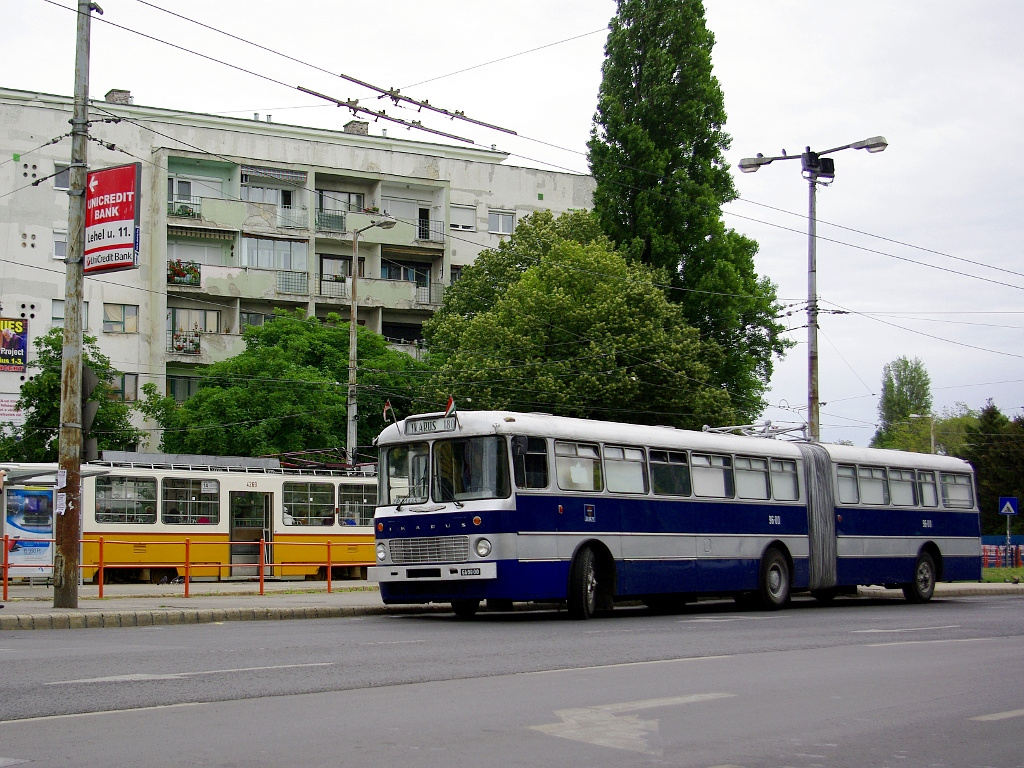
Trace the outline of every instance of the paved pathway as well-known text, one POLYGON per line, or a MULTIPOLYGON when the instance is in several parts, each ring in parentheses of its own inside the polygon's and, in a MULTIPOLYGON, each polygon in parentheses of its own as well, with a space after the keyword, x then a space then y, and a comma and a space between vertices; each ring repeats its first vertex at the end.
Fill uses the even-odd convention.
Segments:
MULTIPOLYGON (((325 582, 265 582, 265 595, 260 595, 258 582, 193 582, 190 586, 191 597, 184 598, 184 585, 104 585, 104 599, 98 599, 98 586, 89 584, 80 586, 78 609, 54 609, 52 586, 13 583, 9 585, 9 599, 0 614, 0 630, 29 629, 61 629, 189 624, 229 621, 281 620, 451 610, 447 604, 423 606, 384 606, 376 586, 365 582, 332 582, 332 592, 327 594, 325 582)), ((936 598, 975 595, 1024 595, 1024 585, 973 583, 936 585, 936 598)), ((879 588, 861 588, 861 596, 902 599, 901 591, 879 588)))

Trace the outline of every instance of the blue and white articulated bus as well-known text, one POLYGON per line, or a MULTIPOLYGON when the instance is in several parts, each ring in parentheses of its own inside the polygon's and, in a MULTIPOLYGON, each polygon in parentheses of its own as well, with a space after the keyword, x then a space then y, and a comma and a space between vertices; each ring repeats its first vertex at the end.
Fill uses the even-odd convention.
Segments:
POLYGON ((387 604, 450 602, 458 617, 471 617, 485 600, 489 609, 508 610, 514 601, 564 601, 571 616, 582 619, 612 608, 616 600, 641 600, 652 608, 667 609, 702 595, 727 595, 774 610, 787 604, 793 591, 808 592, 823 602, 867 584, 901 589, 910 602, 930 601, 936 581, 979 580, 981 572, 980 520, 971 465, 950 457, 565 418, 541 414, 484 411, 410 416, 380 434, 379 495, 375 517, 376 565, 369 570, 387 604))

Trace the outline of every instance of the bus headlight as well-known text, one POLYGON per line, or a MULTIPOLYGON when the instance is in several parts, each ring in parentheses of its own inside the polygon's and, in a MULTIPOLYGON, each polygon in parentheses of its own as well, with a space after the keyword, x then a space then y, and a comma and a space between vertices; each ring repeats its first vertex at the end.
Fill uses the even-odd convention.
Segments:
POLYGON ((479 557, 486 557, 491 553, 492 547, 491 542, 485 538, 481 538, 476 541, 475 547, 476 553, 479 557))
POLYGON ((382 562, 386 559, 387 555, 387 546, 383 543, 378 543, 376 546, 376 555, 378 560, 382 562))

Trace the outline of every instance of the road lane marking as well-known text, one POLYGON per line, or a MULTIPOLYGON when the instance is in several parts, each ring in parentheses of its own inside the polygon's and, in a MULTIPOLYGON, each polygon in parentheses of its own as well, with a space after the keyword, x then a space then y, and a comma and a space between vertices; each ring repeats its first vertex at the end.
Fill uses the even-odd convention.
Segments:
POLYGON ((543 670, 539 670, 517 673, 524 675, 539 675, 583 671, 599 670, 649 665, 705 660, 729 659, 732 655, 715 655, 713 656, 689 657, 632 662, 615 663, 611 664, 543 670))
POLYGON ((176 704, 117 709, 88 712, 20 718, 14 718, 6 720, 0 720, 0 726, 10 723, 23 723, 38 722, 113 714, 129 713, 162 710, 176 708, 200 706, 208 702, 185 702, 176 704))
POLYGON ((387 645, 410 644, 419 644, 426 643, 426 640, 398 640, 394 641, 386 641, 364 642, 358 644, 361 646, 387 645))
POLYGON ((943 625, 945 626, 923 627, 904 628, 884 629, 872 629, 852 630, 851 633, 895 633, 920 631, 939 630, 945 629, 960 628, 962 625, 943 625))
POLYGON ((676 706, 717 700, 737 696, 731 693, 715 692, 584 707, 557 710, 553 713, 560 718, 560 722, 534 726, 530 729, 550 735, 584 742, 589 744, 661 756, 663 750, 651 748, 647 738, 652 734, 658 734, 659 720, 641 720, 636 714, 620 715, 649 709, 676 706))
POLYGON ((980 721, 996 721, 1018 717, 1024 717, 1024 709, 1019 709, 1017 710, 1009 711, 973 717, 969 720, 980 721))
POLYGON ((676 620, 680 623, 722 623, 735 621, 756 620, 774 620, 786 617, 782 616, 773 615, 771 616, 739 616, 717 617, 704 617, 676 620))
POLYGON ((92 678, 49 682, 43 684, 47 686, 111 682, 127 682, 183 679, 192 676, 222 674, 297 668, 332 666, 333 662, 276 665, 257 667, 194 671, 175 673, 156 674, 144 673, 133 673, 122 675, 92 678))
POLYGON ((954 643, 979 641, 986 638, 963 638, 959 639, 942 639, 918 641, 897 641, 886 643, 882 643, 866 644, 865 647, 881 647, 907 645, 922 644, 954 643))

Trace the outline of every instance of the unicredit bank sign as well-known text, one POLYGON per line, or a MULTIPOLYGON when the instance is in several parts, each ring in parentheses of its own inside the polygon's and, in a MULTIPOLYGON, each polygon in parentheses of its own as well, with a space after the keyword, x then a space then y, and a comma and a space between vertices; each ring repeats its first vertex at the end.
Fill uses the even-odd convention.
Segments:
POLYGON ((84 263, 84 273, 88 274, 136 268, 138 264, 140 202, 137 195, 141 185, 141 162, 92 172, 87 175, 84 263))

